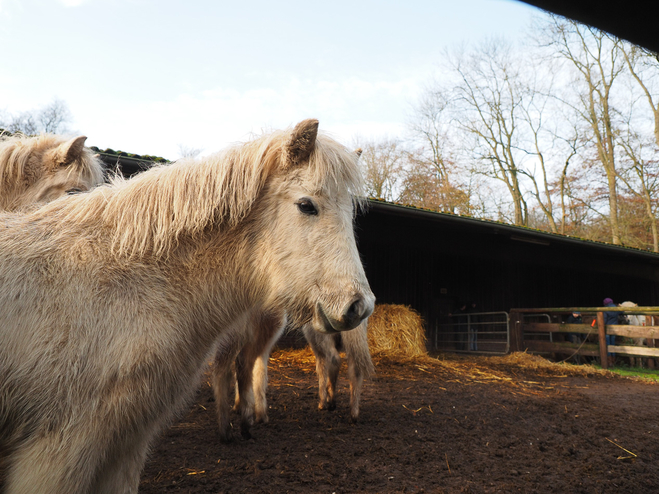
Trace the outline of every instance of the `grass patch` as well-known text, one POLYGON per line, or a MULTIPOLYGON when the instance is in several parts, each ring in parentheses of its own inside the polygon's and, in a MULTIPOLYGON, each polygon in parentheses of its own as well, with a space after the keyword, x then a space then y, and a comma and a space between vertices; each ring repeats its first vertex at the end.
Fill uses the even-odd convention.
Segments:
MULTIPOLYGON (((633 377, 652 381, 659 382, 659 370, 653 370, 635 367, 631 367, 623 365, 617 365, 608 369, 608 370, 619 375, 627 377, 633 377)), ((594 367, 601 369, 601 365, 597 364, 594 367)))

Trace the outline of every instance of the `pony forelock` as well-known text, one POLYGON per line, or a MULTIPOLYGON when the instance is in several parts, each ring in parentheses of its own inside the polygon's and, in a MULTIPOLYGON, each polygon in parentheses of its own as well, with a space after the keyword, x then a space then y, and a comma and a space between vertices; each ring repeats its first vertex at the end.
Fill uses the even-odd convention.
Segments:
MULTIPOLYGON (((247 216, 270 176, 283 167, 282 158, 289 131, 277 131, 209 156, 197 159, 183 159, 168 165, 159 165, 128 180, 116 177, 108 184, 97 188, 88 193, 64 198, 44 206, 34 213, 47 222, 49 217, 88 227, 93 231, 110 231, 110 249, 115 255, 123 257, 141 257, 145 255, 165 258, 184 236, 193 237, 211 228, 226 229, 234 227, 247 216)), ((330 137, 319 135, 308 162, 311 178, 318 190, 330 187, 344 187, 356 197, 362 197, 363 183, 357 164, 357 154, 351 152, 330 137)))

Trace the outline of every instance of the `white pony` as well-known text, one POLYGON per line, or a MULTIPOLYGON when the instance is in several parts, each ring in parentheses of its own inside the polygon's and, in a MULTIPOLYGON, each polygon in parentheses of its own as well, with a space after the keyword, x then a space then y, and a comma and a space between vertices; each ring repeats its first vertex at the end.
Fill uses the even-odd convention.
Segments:
POLYGON ((29 212, 0 214, 0 310, 4 316, 0 331, 0 453, 6 493, 135 493, 149 445, 155 436, 190 399, 212 352, 242 339, 241 332, 252 317, 267 310, 290 314, 320 331, 333 333, 354 328, 371 314, 374 301, 359 258, 353 234, 354 197, 361 192, 362 182, 355 155, 328 137, 317 134, 317 120, 305 120, 289 131, 279 131, 202 160, 185 160, 151 169, 127 181, 119 180, 86 193, 64 197, 29 212))
MULTIPOLYGON (((634 314, 628 314, 624 316, 629 325, 638 326, 646 326, 646 318, 649 316, 634 314)), ((646 359, 642 357, 630 357, 630 363, 632 367, 643 367, 643 361, 646 359)), ((636 337, 632 339, 635 346, 646 346, 646 338, 636 337)), ((633 308, 638 306, 635 302, 627 301, 618 305, 621 307, 633 308)))

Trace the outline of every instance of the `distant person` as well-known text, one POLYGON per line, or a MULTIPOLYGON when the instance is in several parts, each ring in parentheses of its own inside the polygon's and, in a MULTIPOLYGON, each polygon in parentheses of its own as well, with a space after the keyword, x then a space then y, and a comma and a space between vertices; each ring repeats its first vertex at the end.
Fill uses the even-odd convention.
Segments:
MULTIPOLYGON (((566 321, 566 324, 583 324, 581 313, 577 311, 570 313, 566 321)), ((579 334, 575 333, 568 333, 567 336, 569 341, 573 343, 581 343, 581 338, 579 334)))
MULTIPOLYGON (((604 322, 605 326, 614 325, 618 325, 618 312, 612 311, 606 311, 603 313, 604 317, 604 322)), ((604 298, 603 303, 604 307, 618 307, 611 298, 604 298)), ((607 347, 610 345, 615 345, 615 335, 606 334, 606 341, 607 347)), ((607 353, 607 357, 609 366, 615 365, 615 353, 607 353)))

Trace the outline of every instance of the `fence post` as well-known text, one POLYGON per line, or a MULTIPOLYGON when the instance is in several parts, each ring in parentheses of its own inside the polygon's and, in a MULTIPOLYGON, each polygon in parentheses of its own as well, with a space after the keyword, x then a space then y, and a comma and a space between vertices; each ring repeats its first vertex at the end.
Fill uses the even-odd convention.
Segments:
POLYGON ((604 315, 601 311, 597 313, 598 338, 600 353, 601 366, 604 370, 608 368, 607 348, 606 339, 606 330, 604 322, 604 315))
POLYGON ((510 311, 509 315, 510 327, 510 353, 514 352, 523 351, 523 337, 521 323, 521 316, 520 312, 516 311, 510 311))
MULTIPOLYGON (((648 369, 654 370, 655 368, 655 359, 653 358, 648 358, 647 361, 648 369)), ((653 348, 655 347, 655 340, 650 338, 646 338, 646 343, 648 347, 653 348)))

